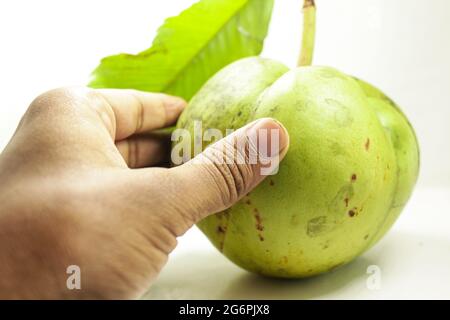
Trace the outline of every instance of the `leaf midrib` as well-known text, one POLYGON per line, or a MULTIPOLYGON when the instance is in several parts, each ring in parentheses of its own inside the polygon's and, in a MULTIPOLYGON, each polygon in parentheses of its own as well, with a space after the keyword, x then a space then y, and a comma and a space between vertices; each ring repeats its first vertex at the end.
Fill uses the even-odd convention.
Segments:
POLYGON ((163 88, 162 91, 165 91, 173 85, 180 75, 181 74, 189 67, 195 58, 199 56, 199 54, 205 50, 205 49, 225 27, 228 23, 238 15, 245 7, 249 5, 249 3, 254 0, 248 0, 237 10, 237 14, 232 15, 227 19, 225 21, 215 34, 209 39, 208 39, 202 47, 198 50, 196 54, 195 54, 190 58, 187 61, 183 66, 183 67, 179 69, 169 81, 163 88))

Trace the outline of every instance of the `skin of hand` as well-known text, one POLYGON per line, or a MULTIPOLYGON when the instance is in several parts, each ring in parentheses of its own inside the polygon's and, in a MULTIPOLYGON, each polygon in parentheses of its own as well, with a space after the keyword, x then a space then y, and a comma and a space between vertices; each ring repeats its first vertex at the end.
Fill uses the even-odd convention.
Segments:
POLYGON ((202 218, 231 206, 265 178, 260 174, 261 162, 253 164, 217 161, 217 155, 227 148, 236 148, 237 153, 246 154, 257 147, 249 140, 240 149, 232 142, 264 129, 280 129, 278 159, 282 159, 287 152, 289 140, 286 130, 276 121, 266 118, 251 123, 205 149, 200 155, 180 166, 172 168, 156 166, 168 162, 170 154, 170 137, 155 133, 155 130, 173 125, 186 104, 182 99, 162 94, 148 93, 132 90, 106 89, 97 90, 79 87, 56 89, 43 94, 32 102, 9 143, 0 155, 0 298, 65 299, 122 299, 137 298, 147 290, 166 262, 168 255, 177 245, 176 239, 202 218), (80 266, 81 290, 68 290, 66 283, 68 276, 66 271, 69 265, 80 266))

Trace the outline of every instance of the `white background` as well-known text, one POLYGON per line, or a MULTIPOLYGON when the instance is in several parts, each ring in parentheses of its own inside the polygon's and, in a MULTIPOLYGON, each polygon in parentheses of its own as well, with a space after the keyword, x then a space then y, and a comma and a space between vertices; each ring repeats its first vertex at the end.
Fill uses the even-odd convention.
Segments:
MULTIPOLYGON (((391 233, 380 244, 353 263, 328 275, 300 282, 281 282, 252 276, 234 266, 214 250, 195 228, 180 240, 180 246, 172 255, 168 265, 146 297, 153 298, 306 298, 450 297, 450 147, 450 1, 446 0, 338 0, 318 0, 318 26, 315 64, 330 65, 376 84, 400 104, 416 129, 422 152, 422 166, 418 186, 412 200, 391 233), (366 269, 369 264, 379 265, 383 272, 383 285, 381 291, 368 290, 365 282, 367 278, 366 269)), ((86 84, 90 73, 101 57, 121 52, 135 53, 149 47, 156 29, 166 17, 176 14, 191 4, 192 0, 96 0, 90 1, 58 0, 23 1, 0 1, 0 150, 6 145, 24 111, 32 99, 40 93, 54 87, 86 84)), ((280 60, 293 67, 296 61, 300 39, 301 23, 300 0, 276 0, 271 27, 263 55, 280 60)))

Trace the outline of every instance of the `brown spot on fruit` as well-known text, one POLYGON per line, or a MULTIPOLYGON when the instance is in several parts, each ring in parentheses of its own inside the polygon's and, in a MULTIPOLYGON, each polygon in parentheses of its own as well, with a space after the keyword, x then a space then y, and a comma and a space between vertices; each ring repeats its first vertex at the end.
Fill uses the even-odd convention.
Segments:
POLYGON ((248 205, 251 205, 251 201, 252 200, 248 199, 244 202, 248 205))
POLYGON ((258 210, 256 207, 254 210, 254 215, 256 220, 258 224, 261 224, 262 220, 258 210))
POLYGON ((344 199, 345 205, 347 208, 349 204, 349 198, 346 198, 344 199))
POLYGON ((271 178, 269 182, 270 186, 274 186, 274 182, 271 178))
POLYGON ((330 203, 328 206, 330 212, 342 213, 345 209, 346 208, 345 203, 346 203, 345 199, 349 199, 349 203, 350 202, 354 195, 354 187, 353 185, 350 181, 340 189, 334 198, 330 203))
POLYGON ((230 214, 228 210, 225 210, 224 212, 216 214, 216 215, 218 219, 218 225, 216 229, 217 235, 219 239, 219 244, 218 246, 220 251, 223 251, 224 243, 227 232, 227 228, 229 221, 230 214))
POLYGON ((351 179, 352 182, 355 182, 357 179, 357 175, 356 174, 352 174, 351 179))
POLYGON ((265 240, 263 236, 261 234, 257 235, 259 236, 259 240, 262 241, 264 241, 265 240))
POLYGON ((351 217, 357 216, 359 213, 358 209, 359 208, 355 207, 354 208, 348 211, 348 215, 351 217))
MULTIPOLYGON (((264 230, 264 226, 262 224, 262 219, 257 208, 254 208, 253 213, 254 211, 254 215, 256 222, 255 226, 257 231, 262 232, 264 230)), ((261 238, 261 235, 260 236, 261 238)))
POLYGON ((370 145, 370 140, 368 137, 365 144, 365 147, 366 151, 369 151, 370 145))

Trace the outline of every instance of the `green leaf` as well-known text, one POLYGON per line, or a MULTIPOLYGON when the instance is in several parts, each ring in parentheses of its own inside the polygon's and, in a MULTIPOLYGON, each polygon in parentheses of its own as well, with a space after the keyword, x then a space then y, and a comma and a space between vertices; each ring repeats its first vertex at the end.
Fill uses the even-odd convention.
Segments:
POLYGON ((189 100, 206 81, 221 68, 234 61, 244 57, 257 55, 261 52, 267 32, 273 6, 273 0, 202 0, 183 11, 179 16, 168 18, 160 28, 150 48, 136 55, 122 54, 106 57, 93 72, 91 81, 89 85, 94 88, 129 88, 157 92, 163 92, 179 96, 189 100))

